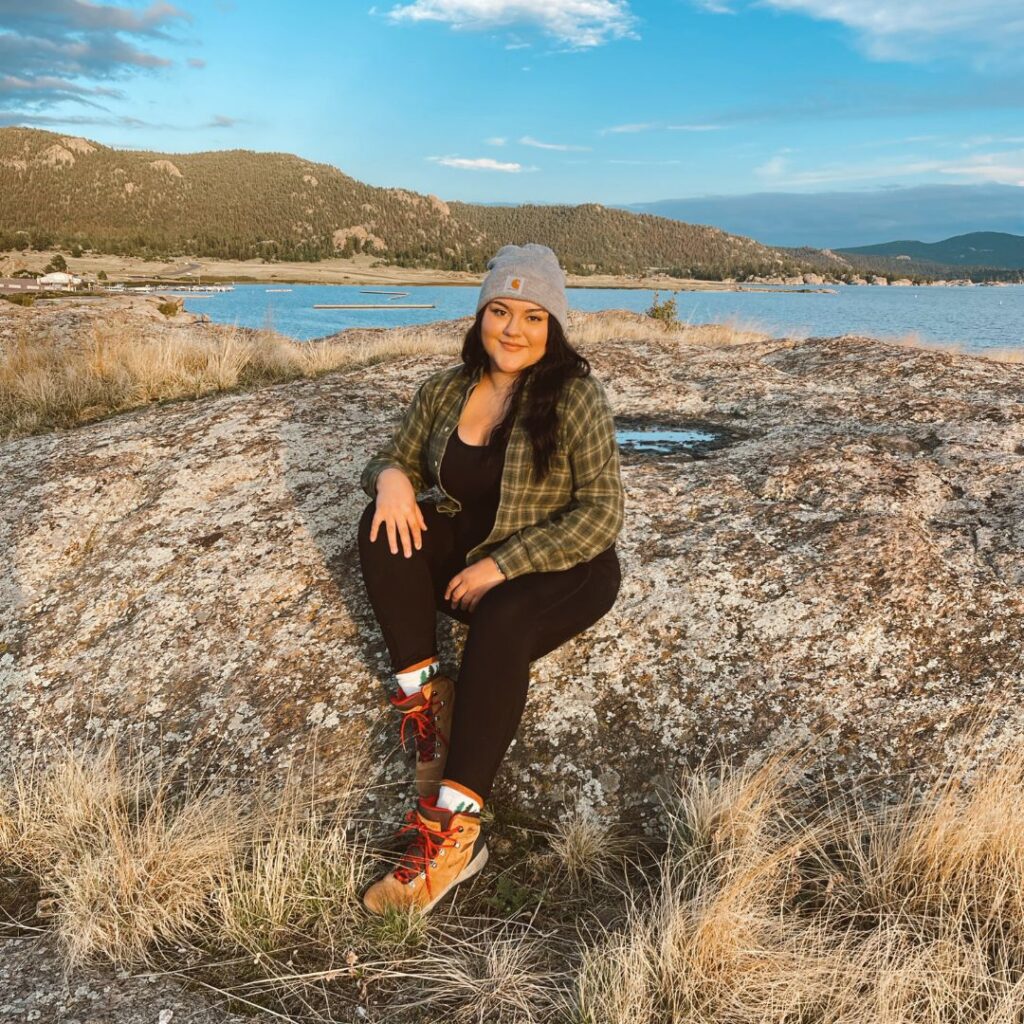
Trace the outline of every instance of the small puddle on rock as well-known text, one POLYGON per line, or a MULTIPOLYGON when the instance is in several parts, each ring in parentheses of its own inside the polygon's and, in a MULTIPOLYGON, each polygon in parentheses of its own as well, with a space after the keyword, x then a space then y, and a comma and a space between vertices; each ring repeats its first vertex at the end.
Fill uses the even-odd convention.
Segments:
POLYGON ((737 442, 750 435, 731 428, 702 421, 672 422, 634 418, 616 418, 616 436, 621 453, 651 456, 680 456, 690 459, 704 458, 710 452, 737 442))

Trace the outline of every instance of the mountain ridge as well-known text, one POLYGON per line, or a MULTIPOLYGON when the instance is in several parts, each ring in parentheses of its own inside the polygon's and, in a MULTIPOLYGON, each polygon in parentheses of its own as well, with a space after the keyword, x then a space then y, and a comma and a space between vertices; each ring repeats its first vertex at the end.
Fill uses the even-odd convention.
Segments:
POLYGON ((619 204, 619 208, 659 215, 694 223, 713 223, 727 231, 749 236, 765 244, 780 247, 850 248, 877 244, 879 239, 925 238, 935 240, 977 231, 1005 231, 1024 235, 1024 187, 984 182, 980 184, 928 184, 866 190, 833 190, 818 192, 765 191, 730 195, 710 195, 619 204))
POLYGON ((539 241, 556 249, 568 273, 638 273, 655 266, 671 269, 675 276, 709 278, 797 273, 808 267, 778 249, 713 228, 586 203, 577 205, 490 207, 445 200, 399 188, 380 188, 363 183, 330 165, 308 161, 293 154, 235 150, 183 153, 114 149, 89 139, 28 128, 0 128, 0 248, 75 247, 116 254, 167 257, 189 254, 208 257, 310 260, 367 252, 392 265, 480 271, 501 244, 539 241))
POLYGON ((915 240, 900 240, 858 247, 836 248, 837 253, 874 256, 906 257, 954 266, 989 266, 1004 269, 1024 269, 1024 236, 1005 232, 971 232, 953 236, 934 243, 928 243, 915 240))

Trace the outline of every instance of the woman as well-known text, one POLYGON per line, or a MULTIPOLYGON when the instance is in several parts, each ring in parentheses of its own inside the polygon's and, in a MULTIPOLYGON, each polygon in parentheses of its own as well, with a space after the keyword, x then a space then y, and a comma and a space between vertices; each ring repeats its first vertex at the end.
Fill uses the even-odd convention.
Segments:
POLYGON ((612 414, 602 386, 565 337, 568 308, 563 272, 552 249, 532 243, 504 246, 488 263, 474 322, 464 339, 460 364, 435 373, 421 384, 390 443, 365 465, 360 484, 372 499, 359 524, 359 552, 366 589, 388 648, 398 688, 389 701, 401 714, 401 738, 410 726, 416 738, 418 803, 406 816, 410 841, 396 868, 368 888, 362 900, 369 911, 381 914, 388 906, 430 908, 455 885, 478 872, 488 859, 479 814, 525 709, 530 664, 595 623, 613 606, 621 580, 614 542, 622 526, 624 500, 612 414), (436 609, 470 625, 456 682, 441 673, 436 656, 436 609), (416 500, 418 494, 436 484, 445 497, 436 503, 416 500))

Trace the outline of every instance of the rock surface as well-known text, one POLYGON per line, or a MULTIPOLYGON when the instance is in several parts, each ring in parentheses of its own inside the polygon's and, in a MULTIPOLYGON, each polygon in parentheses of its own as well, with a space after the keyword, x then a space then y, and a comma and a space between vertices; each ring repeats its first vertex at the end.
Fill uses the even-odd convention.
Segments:
MULTIPOLYGON (((849 337, 713 346, 652 338, 646 342, 604 342, 584 347, 620 416, 674 424, 731 426, 745 438, 694 461, 623 453, 628 515, 619 543, 624 582, 614 609, 592 629, 535 664, 527 715, 497 783, 497 796, 550 813, 568 799, 610 808, 651 797, 651 778, 692 761, 710 742, 735 755, 817 731, 830 772, 852 781, 867 771, 930 773, 953 755, 958 722, 984 700, 1003 708, 1012 734, 1019 714, 1024 610, 1024 367, 849 337)), ((168 756, 215 754, 219 771, 242 774, 295 761, 315 738, 324 758, 367 730, 382 714, 386 652, 359 575, 354 529, 367 497, 358 487, 359 472, 425 375, 452 360, 423 356, 241 394, 137 412, 68 432, 17 440, 0 446, 5 487, 0 498, 0 596, 10 612, 0 627, 0 721, 14 758, 59 735, 105 734, 121 726, 163 743, 168 756)), ((451 662, 466 627, 440 615, 443 656, 451 662)), ((379 743, 392 744, 386 716, 379 743)))
MULTIPOLYGON (((581 344, 623 422, 727 428, 732 442, 695 459, 623 452, 627 520, 618 545, 624 577, 617 604, 596 626, 534 664, 527 714, 495 786, 495 800, 553 817, 575 802, 646 824, 659 786, 710 749, 754 764, 776 743, 808 741, 821 758, 811 769, 850 787, 876 775, 881 796, 898 792, 906 775, 922 785, 962 757, 962 728, 982 705, 1000 722, 967 760, 980 765, 1021 736, 1024 629, 1024 366, 852 337, 717 344, 682 343, 652 331, 649 340, 581 344)), ((0 723, 14 762, 62 740, 130 731, 162 747, 167 760, 186 760, 241 779, 265 770, 278 777, 316 744, 320 766, 367 734, 383 758, 394 750, 396 729, 383 695, 388 657, 360 578, 353 531, 367 501, 358 476, 425 376, 453 359, 423 355, 242 394, 143 410, 71 431, 0 444, 0 602, 0 723)), ((410 796, 408 765, 392 757, 375 798, 382 823, 396 823, 410 796)), ((453 667, 466 627, 440 615, 441 660, 453 667)))
POLYGON ((276 1018, 268 1014, 240 1015, 228 1012, 211 997, 186 990, 175 978, 133 975, 126 971, 80 970, 68 975, 62 973, 56 952, 45 938, 0 938, 0 1020, 7 1022, 38 1022, 44 1024, 184 1024, 268 1024, 276 1018))
POLYGON ((179 339, 201 324, 206 331, 219 329, 209 323, 205 315, 182 310, 172 317, 165 316, 157 307, 174 296, 155 294, 144 296, 115 295, 98 297, 76 295, 38 299, 28 308, 0 301, 0 352, 20 341, 29 344, 45 339, 51 345, 87 343, 96 329, 107 333, 119 330, 154 342, 167 338, 179 339))

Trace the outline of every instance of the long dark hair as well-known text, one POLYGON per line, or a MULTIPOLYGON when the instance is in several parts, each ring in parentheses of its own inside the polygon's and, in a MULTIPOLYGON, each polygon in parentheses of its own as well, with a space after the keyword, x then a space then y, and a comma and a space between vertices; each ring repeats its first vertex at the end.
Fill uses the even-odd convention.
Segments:
MULTIPOLYGON (((492 432, 485 454, 486 459, 503 454, 517 416, 526 384, 531 382, 523 414, 523 425, 532 443, 534 472, 537 481, 543 480, 549 471, 551 458, 556 447, 559 423, 556 406, 564 383, 572 377, 586 377, 591 371, 589 361, 573 348, 567 339, 559 321, 549 313, 545 354, 539 361, 520 372, 511 390, 505 415, 492 432)), ((461 353, 465 376, 470 378, 476 370, 488 370, 490 361, 482 341, 482 322, 487 306, 478 311, 464 338, 461 353)))

